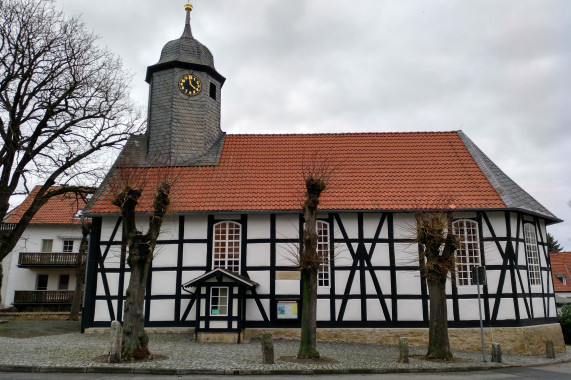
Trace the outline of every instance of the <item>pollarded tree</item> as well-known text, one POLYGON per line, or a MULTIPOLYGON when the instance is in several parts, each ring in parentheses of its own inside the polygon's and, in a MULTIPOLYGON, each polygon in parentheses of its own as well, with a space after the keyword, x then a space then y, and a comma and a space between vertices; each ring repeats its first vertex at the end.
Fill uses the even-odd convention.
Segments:
POLYGON ((316 358, 320 356, 316 348, 316 321, 317 299, 317 279, 318 271, 323 260, 317 252, 317 246, 318 238, 316 228, 316 220, 319 201, 322 192, 326 190, 333 171, 324 161, 323 163, 310 165, 304 174, 304 179, 306 191, 303 207, 305 222, 299 256, 298 263, 301 272, 302 294, 301 337, 298 358, 316 358))
POLYGON ((138 169, 126 169, 129 173, 125 176, 116 173, 116 182, 111 185, 113 193, 113 204, 120 208, 122 219, 124 237, 127 248, 127 262, 130 268, 130 278, 126 294, 124 309, 121 356, 122 360, 139 360, 151 357, 148 345, 149 338, 144 329, 144 301, 149 269, 153 259, 156 245, 164 216, 170 203, 169 196, 173 181, 166 177, 158 181, 153 199, 153 211, 149 219, 147 234, 137 230, 136 219, 136 207, 144 189, 151 187, 135 179, 138 175, 138 169))
POLYGON ((6 216, 12 195, 27 194, 33 185, 43 184, 17 224, 0 242, 0 261, 4 258, 14 247, 36 212, 50 197, 66 192, 82 191, 76 184, 89 185, 97 183, 104 173, 101 163, 93 164, 98 153, 109 148, 119 148, 131 133, 140 131, 141 124, 139 114, 128 97, 130 76, 123 71, 120 60, 109 52, 96 46, 97 37, 88 31, 79 17, 66 18, 50 0, 2 0, 0 7, 0 221, 6 216), (54 192, 51 187, 57 183, 65 185, 54 192))
POLYGON ((451 212, 437 211, 428 211, 415 213, 416 223, 416 236, 415 240, 421 247, 420 257, 422 262, 421 271, 422 276, 426 278, 429 292, 430 311, 429 322, 429 338, 427 358, 434 359, 450 360, 454 357, 451 352, 448 335, 446 289, 446 281, 455 270, 455 251, 460 241, 453 231, 453 216, 451 212))

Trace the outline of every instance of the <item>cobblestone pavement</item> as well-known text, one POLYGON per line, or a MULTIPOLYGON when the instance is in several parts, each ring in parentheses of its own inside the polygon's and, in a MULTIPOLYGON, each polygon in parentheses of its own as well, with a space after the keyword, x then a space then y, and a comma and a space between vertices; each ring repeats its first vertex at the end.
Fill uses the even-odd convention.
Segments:
POLYGON ((503 355, 504 364, 482 362, 482 353, 454 351, 457 360, 451 363, 428 361, 413 356, 425 354, 425 348, 411 348, 410 364, 397 363, 397 349, 393 346, 318 342, 318 349, 322 357, 332 359, 321 363, 303 363, 287 361, 297 354, 298 345, 297 341, 278 340, 274 341, 276 363, 272 365, 261 363, 261 346, 259 341, 241 344, 196 343, 191 334, 150 334, 150 350, 155 355, 164 355, 168 359, 136 363, 109 364, 98 362, 94 359, 107 353, 109 348, 109 334, 91 334, 69 333, 65 334, 24 338, 0 337, 0 371, 57 372, 85 372, 183 374, 302 374, 325 373, 363 373, 452 371, 550 364, 571 360, 571 352, 557 355, 556 359, 510 355, 503 355))

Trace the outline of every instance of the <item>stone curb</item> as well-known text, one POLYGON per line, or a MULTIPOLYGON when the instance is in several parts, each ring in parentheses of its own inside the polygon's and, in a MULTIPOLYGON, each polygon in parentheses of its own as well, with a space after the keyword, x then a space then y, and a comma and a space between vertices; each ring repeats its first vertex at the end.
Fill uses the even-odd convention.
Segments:
POLYGON ((259 370, 253 369, 220 370, 214 369, 186 369, 139 367, 113 367, 95 366, 75 367, 51 366, 0 365, 0 372, 56 373, 91 373, 114 374, 139 374, 162 375, 280 375, 314 375, 337 374, 378 374, 401 373, 421 373, 454 372, 491 371, 498 369, 525 367, 534 367, 571 362, 571 358, 555 359, 539 363, 529 363, 514 365, 506 364, 498 366, 476 365, 468 367, 445 367, 441 368, 427 367, 403 368, 357 368, 335 369, 330 368, 316 369, 278 369, 274 370, 270 369, 259 370))

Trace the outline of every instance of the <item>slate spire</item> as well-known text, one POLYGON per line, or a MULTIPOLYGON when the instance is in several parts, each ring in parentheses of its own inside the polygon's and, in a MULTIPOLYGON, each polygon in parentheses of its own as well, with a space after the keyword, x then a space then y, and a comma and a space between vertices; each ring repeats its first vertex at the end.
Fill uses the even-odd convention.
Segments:
POLYGON ((186 12, 186 18, 185 27, 182 35, 181 38, 185 37, 188 38, 193 38, 190 23, 190 12, 192 11, 193 7, 191 3, 186 3, 184 8, 186 12))

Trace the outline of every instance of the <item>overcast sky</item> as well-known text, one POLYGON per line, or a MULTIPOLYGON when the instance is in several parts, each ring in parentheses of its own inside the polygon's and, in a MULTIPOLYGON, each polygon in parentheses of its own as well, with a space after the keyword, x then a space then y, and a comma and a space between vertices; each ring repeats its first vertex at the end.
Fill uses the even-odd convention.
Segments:
MULTIPOLYGON (((191 22, 194 37, 208 47, 214 55, 216 69, 227 78, 222 94, 222 129, 229 133, 282 133, 438 131, 463 130, 505 173, 557 216, 567 221, 547 228, 567 251, 571 248, 571 1, 499 0, 481 1, 283 0, 194 0, 191 22)), ((164 43, 181 36, 184 24, 184 0, 100 0, 96 1, 56 0, 68 15, 82 13, 87 26, 101 36, 101 43, 122 58, 126 68, 133 73, 133 98, 146 108, 149 87, 144 80, 147 66, 157 63, 164 43)))

